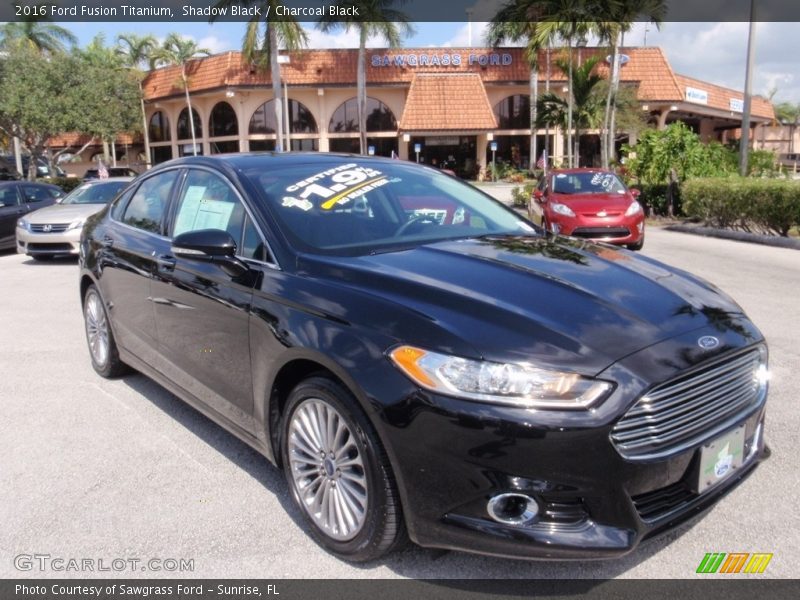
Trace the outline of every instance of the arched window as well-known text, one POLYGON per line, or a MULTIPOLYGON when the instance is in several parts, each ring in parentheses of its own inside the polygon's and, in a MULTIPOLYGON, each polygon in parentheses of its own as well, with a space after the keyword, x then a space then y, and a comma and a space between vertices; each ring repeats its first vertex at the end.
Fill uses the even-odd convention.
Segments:
POLYGON ((498 122, 499 129, 530 129, 530 96, 520 94, 507 97, 495 105, 494 112, 498 122))
MULTIPOLYGON (((397 130, 397 121, 391 109, 381 101, 368 97, 366 109, 367 115, 366 124, 368 132, 391 132, 397 130)), ((358 132, 358 122, 357 99, 351 98, 339 106, 333 114, 329 126, 329 132, 334 133, 358 132)))
MULTIPOLYGON (((317 124, 310 110, 303 104, 295 100, 288 100, 289 110, 290 130, 291 134, 318 133, 317 124)), ((276 126, 274 100, 270 100, 262 104, 253 114, 249 126, 249 134, 274 134, 277 128, 276 126)))
POLYGON ((238 135, 238 121, 234 109, 226 102, 219 102, 214 107, 211 112, 209 124, 210 136, 212 137, 231 136, 238 135))
POLYGON ((171 135, 168 118, 162 111, 158 111, 151 116, 148 129, 150 142, 161 142, 170 141, 171 135))
MULTIPOLYGON (((184 108, 180 114, 177 123, 177 133, 178 139, 191 139, 192 135, 188 118, 188 108, 184 108)), ((192 118, 194 122, 195 136, 198 138, 202 137, 202 123, 196 110, 193 107, 192 112, 192 118)))

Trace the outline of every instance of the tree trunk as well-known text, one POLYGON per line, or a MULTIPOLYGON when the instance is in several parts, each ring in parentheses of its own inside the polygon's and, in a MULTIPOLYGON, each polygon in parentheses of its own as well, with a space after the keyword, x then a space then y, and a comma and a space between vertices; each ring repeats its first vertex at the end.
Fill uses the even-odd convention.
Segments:
MULTIPOLYGON (((546 52, 546 74, 545 91, 547 95, 550 91, 551 73, 551 53, 550 42, 548 41, 546 52)), ((547 152, 548 156, 552 155, 553 149, 550 145, 550 123, 548 122, 545 127, 545 142, 544 146, 547 152)))
POLYGON ((573 107, 574 103, 573 88, 573 69, 572 46, 571 36, 568 40, 568 107, 567 130, 567 161, 570 168, 574 167, 573 154, 573 107))
POLYGON ((611 86, 613 90, 613 94, 610 113, 610 118, 608 138, 608 158, 609 162, 616 160, 616 99, 619 91, 620 77, 619 54, 619 47, 624 45, 624 31, 621 35, 621 41, 619 46, 615 46, 614 63, 612 71, 612 79, 611 86))
POLYGON ((148 170, 152 167, 151 160, 151 155, 149 139, 149 132, 144 101, 142 82, 139 80, 140 107, 141 107, 143 129, 144 149, 146 157, 145 162, 145 169, 148 170))
POLYGON ((284 151, 283 146, 283 105, 280 66, 278 62, 278 54, 279 52, 277 34, 274 24, 269 24, 268 29, 268 34, 270 57, 270 65, 271 77, 276 124, 276 140, 275 149, 278 153, 284 151))
POLYGON ((190 124, 190 128, 193 150, 193 156, 197 156, 195 124, 194 123, 193 112, 188 86, 188 80, 185 73, 185 62, 182 66, 182 75, 188 111, 188 117, 190 124))
POLYGON ((367 154, 366 108, 366 78, 365 55, 365 50, 367 35, 367 28, 362 24, 359 29, 360 33, 359 47, 357 67, 357 100, 358 120, 360 147, 360 154, 367 154))
POLYGON ((536 103, 538 96, 538 50, 535 58, 536 64, 531 66, 530 77, 530 124, 531 130, 529 152, 529 170, 532 174, 536 166, 538 149, 537 138, 537 126, 536 124, 538 115, 536 103))

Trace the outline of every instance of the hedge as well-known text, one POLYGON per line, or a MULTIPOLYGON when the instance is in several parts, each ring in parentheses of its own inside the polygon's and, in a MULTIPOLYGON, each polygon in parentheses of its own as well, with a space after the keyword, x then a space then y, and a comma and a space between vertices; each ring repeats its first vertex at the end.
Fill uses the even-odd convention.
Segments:
POLYGON ((705 178, 688 180, 682 184, 681 194, 683 202, 683 212, 687 217, 699 219, 709 226, 758 233, 787 236, 792 227, 800 225, 800 182, 790 180, 731 177, 732 178, 705 178))
MULTIPOLYGON (((648 184, 640 183, 632 187, 639 189, 641 193, 639 201, 646 209, 648 217, 656 215, 665 216, 668 214, 667 198, 669 184, 648 184)), ((680 216, 682 207, 681 202, 680 188, 676 184, 675 193, 673 211, 673 216, 680 216)))

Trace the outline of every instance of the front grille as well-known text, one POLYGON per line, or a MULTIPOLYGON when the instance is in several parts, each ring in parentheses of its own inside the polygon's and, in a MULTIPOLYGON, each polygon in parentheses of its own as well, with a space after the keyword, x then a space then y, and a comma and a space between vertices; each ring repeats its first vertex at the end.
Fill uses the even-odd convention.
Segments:
POLYGON ((764 362, 765 350, 761 347, 755 347, 736 354, 712 361, 688 373, 653 388, 632 406, 613 428, 611 438, 620 454, 625 458, 643 460, 663 457, 700 443, 729 427, 763 401, 765 390, 756 377, 758 367, 764 362))
POLYGON ((642 520, 648 522, 661 519, 679 510, 690 503, 697 496, 684 482, 679 482, 664 488, 632 497, 634 505, 642 520))
POLYGON ((571 234, 573 237, 590 238, 607 238, 628 237, 630 234, 630 229, 623 227, 594 227, 592 228, 584 227, 574 229, 571 234))
POLYGON ((72 249, 72 245, 68 243, 56 243, 52 244, 40 243, 29 243, 26 248, 32 252, 38 251, 43 252, 70 252, 72 249))
POLYGON ((30 224, 31 232, 36 233, 62 233, 68 229, 69 223, 63 224, 30 224))

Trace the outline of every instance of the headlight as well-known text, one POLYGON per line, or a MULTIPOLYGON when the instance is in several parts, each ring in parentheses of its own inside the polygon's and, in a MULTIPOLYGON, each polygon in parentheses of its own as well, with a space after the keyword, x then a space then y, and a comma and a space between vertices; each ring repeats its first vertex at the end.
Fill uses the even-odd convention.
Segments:
POLYGON ((638 201, 633 201, 630 205, 624 215, 629 217, 637 214, 642 212, 642 207, 638 201))
POLYGON ((574 217, 575 213, 566 205, 559 203, 554 202, 551 205, 552 210, 557 213, 565 216, 574 217))
POLYGON ((17 220, 17 227, 21 228, 26 231, 30 231, 30 225, 28 221, 24 218, 21 218, 17 220))
POLYGON ((67 231, 80 228, 83 226, 86 220, 85 218, 80 218, 82 219, 76 219, 75 221, 71 222, 67 228, 67 231))
POLYGON ((473 360, 440 354, 409 346, 401 346, 391 351, 389 355, 396 366, 421 387, 444 394, 466 399, 531 409, 586 409, 597 403, 609 393, 613 387, 611 383, 587 378, 577 374, 543 369, 527 364, 507 364, 473 360))

